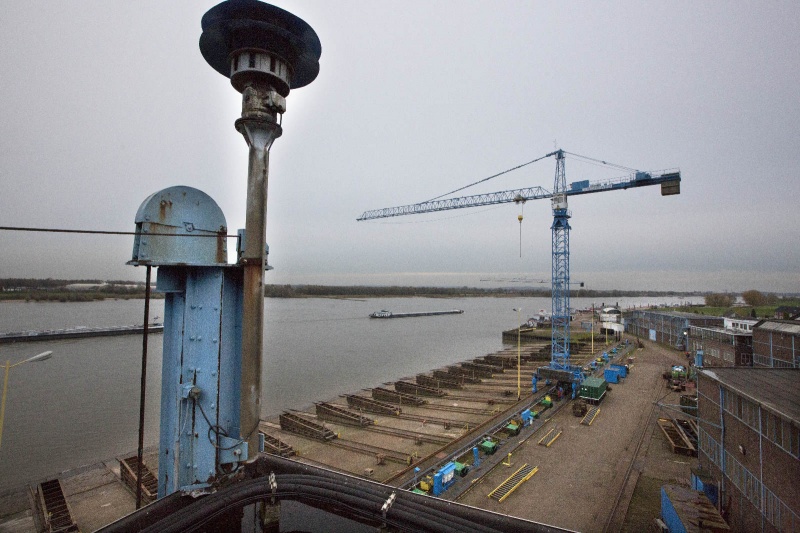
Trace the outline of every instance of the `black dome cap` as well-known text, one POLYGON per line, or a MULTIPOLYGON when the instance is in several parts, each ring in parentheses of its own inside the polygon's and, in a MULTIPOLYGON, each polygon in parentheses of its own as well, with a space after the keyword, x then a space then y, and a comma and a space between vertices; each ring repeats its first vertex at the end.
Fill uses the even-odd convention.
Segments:
POLYGON ((215 70, 226 77, 230 77, 230 57, 233 52, 242 49, 261 49, 284 58, 291 66, 290 81, 290 89, 299 88, 310 84, 319 74, 319 59, 321 55, 321 44, 315 31, 302 19, 278 7, 255 0, 228 0, 217 5, 206 12, 201 21, 202 32, 199 43, 202 55, 215 70))

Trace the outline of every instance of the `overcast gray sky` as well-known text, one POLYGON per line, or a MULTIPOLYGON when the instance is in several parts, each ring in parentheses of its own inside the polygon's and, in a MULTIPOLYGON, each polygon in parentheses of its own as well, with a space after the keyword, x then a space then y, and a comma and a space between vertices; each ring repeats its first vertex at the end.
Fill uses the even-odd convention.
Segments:
MULTIPOLYGON (((432 284, 490 286, 480 279, 521 275, 550 279, 550 202, 529 202, 524 208, 522 259, 519 255, 519 206, 511 205, 357 223, 361 211, 422 201, 548 153, 556 148, 644 170, 682 169, 682 195, 661 198, 658 187, 571 197, 571 276, 593 288, 800 291, 800 187, 797 175, 800 168, 800 3, 792 1, 732 2, 628 2, 324 1, 274 1, 314 27, 322 42, 321 73, 314 83, 289 94, 283 135, 272 147, 268 211, 269 283, 432 284)), ((149 194, 176 184, 201 188, 221 205, 231 231, 244 226, 247 148, 232 124, 240 113, 240 95, 202 59, 198 46, 201 16, 215 1, 124 1, 6 2, 0 22, 0 144, 0 225, 133 231, 136 208, 149 194)), ((143 269, 127 266, 134 239, 0 232, 0 277, 143 279, 143 269)), ((555 163, 552 158, 461 193, 470 194, 537 185, 552 189, 555 163)), ((566 159, 567 182, 614 177, 621 173, 566 159)))

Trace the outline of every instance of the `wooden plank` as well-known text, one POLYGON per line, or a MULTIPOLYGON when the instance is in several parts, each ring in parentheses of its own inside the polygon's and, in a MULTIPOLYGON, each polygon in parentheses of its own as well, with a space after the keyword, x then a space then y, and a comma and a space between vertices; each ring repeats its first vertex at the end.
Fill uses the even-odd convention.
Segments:
POLYGON ((672 449, 673 453, 679 453, 687 455, 691 455, 696 452, 693 448, 690 443, 687 442, 678 430, 671 419, 659 418, 658 420, 658 424, 665 436, 672 449))

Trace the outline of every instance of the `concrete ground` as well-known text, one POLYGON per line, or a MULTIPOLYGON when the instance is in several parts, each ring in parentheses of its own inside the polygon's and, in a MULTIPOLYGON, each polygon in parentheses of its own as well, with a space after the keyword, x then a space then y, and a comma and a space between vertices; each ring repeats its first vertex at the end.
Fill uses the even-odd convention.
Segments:
MULTIPOLYGON (((78 469, 59 476, 64 494, 74 521, 83 533, 95 531, 134 511, 136 499, 134 494, 121 482, 119 462, 114 459, 78 469)), ((33 491, 35 487, 27 487, 0 495, 0 533, 35 533, 44 529, 33 491)), ((144 463, 151 467, 158 461, 156 451, 152 450, 145 455, 144 463)))
MULTIPOLYGON (((661 431, 656 426, 659 409, 654 409, 654 401, 678 404, 678 394, 668 391, 661 374, 669 365, 685 361, 680 353, 645 341, 645 348, 637 352, 635 365, 624 382, 614 386, 600 406, 599 414, 591 426, 580 425, 580 418, 574 417, 570 409, 562 409, 547 423, 564 432, 549 448, 537 444, 538 435, 526 440, 512 455, 510 467, 501 466, 478 481, 458 502, 564 528, 587 532, 614 531, 644 531, 659 513, 658 506, 652 508, 652 492, 657 502, 660 483, 675 480, 688 482, 691 458, 672 454, 661 431), (488 494, 518 468, 526 463, 539 468, 538 472, 501 503, 488 498, 488 494), (643 517, 623 526, 634 488, 640 479, 654 479, 655 483, 642 482, 635 504, 640 500, 648 506, 632 509, 643 517)), ((537 434, 547 431, 547 426, 537 434)))

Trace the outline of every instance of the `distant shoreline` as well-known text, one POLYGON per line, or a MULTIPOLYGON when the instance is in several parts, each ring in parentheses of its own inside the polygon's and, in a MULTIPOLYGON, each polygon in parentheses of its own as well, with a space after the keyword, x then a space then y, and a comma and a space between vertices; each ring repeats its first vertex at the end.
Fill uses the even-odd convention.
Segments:
MULTIPOLYGON (((483 297, 528 297, 551 298, 551 292, 549 286, 512 286, 488 288, 478 287, 426 286, 343 285, 284 284, 266 284, 265 289, 265 298, 308 298, 359 299, 405 297, 448 298, 483 297)), ((18 279, 0 279, 0 301, 18 301, 85 302, 101 300, 130 299, 143 299, 145 295, 145 284, 141 282, 86 280, 18 279)), ((620 290, 616 289, 597 290, 582 288, 570 290, 570 298, 600 298, 609 299, 634 297, 655 298, 664 297, 686 299, 696 304, 711 294, 711 291, 685 291, 620 290)), ((164 295, 153 290, 150 298, 159 299, 164 295)), ((735 299, 736 293, 727 293, 735 299)))
MULTIPOLYGON (((402 298, 419 297, 448 299, 453 298, 478 297, 534 297, 547 298, 551 296, 550 289, 517 287, 508 288, 441 287, 391 286, 340 286, 318 285, 265 285, 265 298, 324 298, 362 300, 376 298, 402 298)), ((143 299, 145 295, 144 283, 134 287, 117 288, 107 285, 77 289, 60 286, 3 287, 0 293, 0 302, 56 302, 69 303, 124 299, 143 299)), ((695 292, 596 290, 579 289, 571 291, 571 297, 595 298, 656 297, 674 297, 703 298, 703 293, 695 292)), ((163 294, 153 291, 150 298, 157 299, 163 298, 163 294)))
MULTIPOLYGON (((265 296, 275 298, 313 298, 317 297, 351 299, 360 299, 386 297, 462 298, 467 297, 534 297, 551 298, 550 289, 538 288, 514 287, 490 288, 460 287, 377 286, 351 286, 313 285, 265 285, 265 296)), ((570 293, 570 297, 593 298, 656 297, 679 297, 702 298, 704 293, 696 292, 605 290, 574 289, 570 293)))

